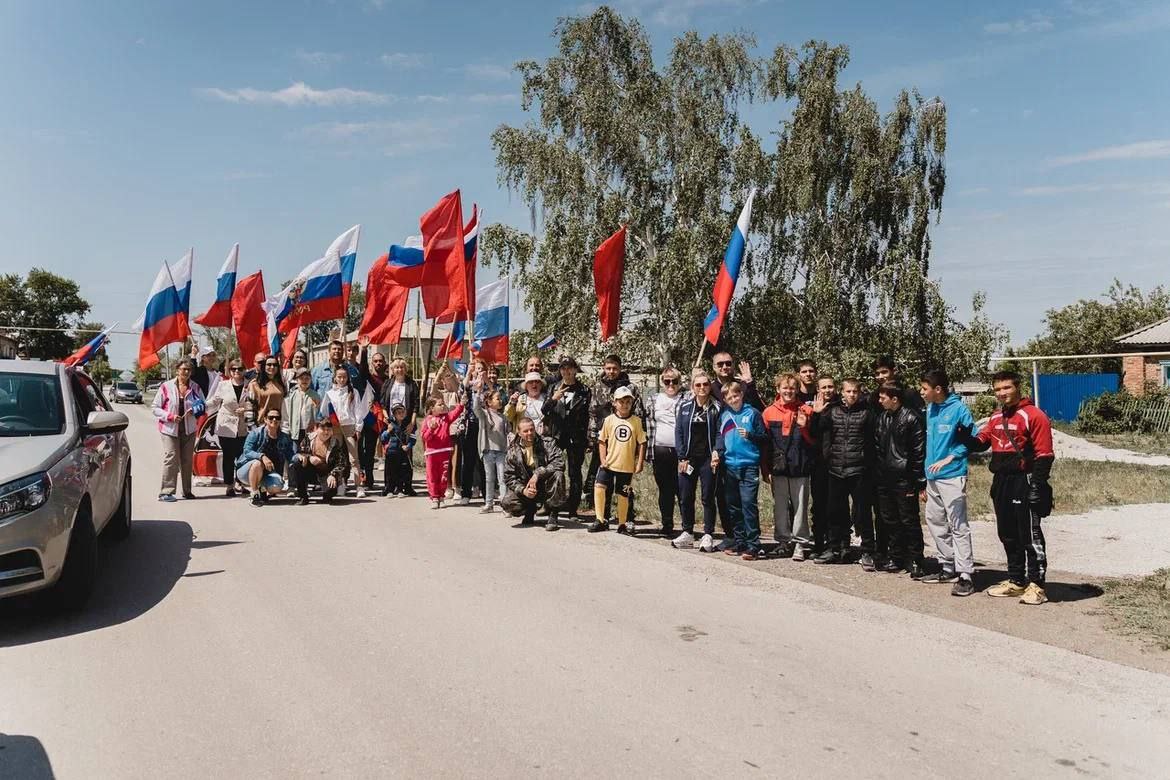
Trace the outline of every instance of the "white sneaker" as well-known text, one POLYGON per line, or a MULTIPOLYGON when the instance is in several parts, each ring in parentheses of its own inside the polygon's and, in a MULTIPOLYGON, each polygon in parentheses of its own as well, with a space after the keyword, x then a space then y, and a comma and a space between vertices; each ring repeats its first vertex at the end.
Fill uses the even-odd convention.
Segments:
POLYGON ((364 488, 359 487, 356 492, 356 498, 366 498, 366 492, 364 488))
POLYGON ((715 546, 713 538, 710 534, 704 534, 699 544, 699 548, 700 552, 714 552, 715 546))
POLYGON ((793 550, 792 561, 799 562, 806 560, 807 553, 806 549, 803 545, 797 544, 793 550))
POLYGON ((448 488, 445 493, 444 498, 449 499, 453 498, 455 494, 454 488, 448 488))
POLYGON ((461 497, 457 503, 461 506, 468 506, 470 503, 470 498, 466 497, 461 497))
POLYGON ((694 542, 694 538, 691 533, 684 531, 671 542, 671 543, 674 548, 679 549, 692 549, 694 542))
POLYGON ((735 547, 735 543, 733 539, 728 538, 724 538, 715 548, 717 550, 722 552, 735 547))

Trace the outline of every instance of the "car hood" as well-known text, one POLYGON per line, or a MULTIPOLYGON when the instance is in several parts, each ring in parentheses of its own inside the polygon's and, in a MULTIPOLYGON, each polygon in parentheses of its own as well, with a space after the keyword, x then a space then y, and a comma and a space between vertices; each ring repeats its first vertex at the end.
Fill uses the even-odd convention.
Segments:
POLYGON ((67 449, 71 438, 68 434, 43 436, 0 437, 0 484, 48 469, 62 457, 67 449))

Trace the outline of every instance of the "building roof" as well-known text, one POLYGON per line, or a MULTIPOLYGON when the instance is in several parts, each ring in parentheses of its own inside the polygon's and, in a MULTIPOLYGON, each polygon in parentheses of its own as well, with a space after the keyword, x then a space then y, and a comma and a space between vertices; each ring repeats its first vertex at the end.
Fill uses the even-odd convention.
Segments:
POLYGON ((1170 316, 1118 337, 1114 340, 1118 345, 1133 346, 1170 345, 1170 316))

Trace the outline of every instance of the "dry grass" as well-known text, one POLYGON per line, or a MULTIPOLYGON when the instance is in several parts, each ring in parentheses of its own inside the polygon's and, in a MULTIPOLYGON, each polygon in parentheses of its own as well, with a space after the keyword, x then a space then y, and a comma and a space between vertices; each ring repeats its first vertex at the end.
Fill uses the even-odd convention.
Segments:
POLYGON ((1170 650, 1170 568, 1163 568, 1148 576, 1136 579, 1112 580, 1106 583, 1105 605, 1118 631, 1126 635, 1138 637, 1163 650, 1170 650))
POLYGON ((1061 422, 1053 423, 1054 428, 1070 435, 1078 437, 1107 448, 1128 450, 1139 453, 1158 455, 1170 455, 1170 433, 1139 433, 1133 432, 1114 434, 1086 434, 1079 431, 1074 424, 1061 422))

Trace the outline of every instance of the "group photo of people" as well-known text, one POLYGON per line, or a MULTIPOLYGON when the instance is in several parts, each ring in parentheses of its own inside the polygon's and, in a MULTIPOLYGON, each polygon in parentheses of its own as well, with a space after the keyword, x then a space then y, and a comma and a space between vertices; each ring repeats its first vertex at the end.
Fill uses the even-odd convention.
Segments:
POLYGON ((651 390, 632 381, 618 354, 606 355, 596 376, 586 376, 573 355, 562 355, 553 366, 534 354, 516 379, 501 377, 500 368, 477 358, 466 364, 442 364, 424 387, 414 378, 408 360, 376 352, 366 340, 330 342, 325 361, 310 367, 309 352, 298 348, 287 367, 279 355, 256 354, 250 366, 237 357, 224 360, 210 347, 194 348, 152 400, 164 449, 160 502, 194 498, 196 439, 214 432, 224 493, 263 507, 282 495, 291 504, 380 497, 424 498, 435 511, 449 504, 518 518, 517 527, 540 525, 552 532, 569 522, 590 532, 665 537, 675 549, 726 554, 747 562, 778 557, 817 565, 854 564, 868 572, 901 573, 925 584, 949 584, 953 596, 973 595, 975 558, 967 509, 967 478, 973 455, 990 449, 991 496, 1010 577, 983 592, 1033 605, 1044 603, 1047 560, 1041 521, 1053 508, 1049 475, 1054 458, 1050 421, 1022 392, 1020 375, 1004 370, 991 377, 999 409, 980 427, 941 367, 907 378, 888 355, 873 360, 871 377, 834 377, 807 359, 765 381, 752 376, 750 364, 716 351, 707 367, 661 369, 651 390), (638 505, 657 507, 658 527, 638 529, 638 505), (761 490, 770 492, 771 518, 761 518, 761 490))

